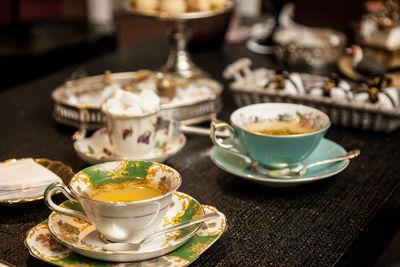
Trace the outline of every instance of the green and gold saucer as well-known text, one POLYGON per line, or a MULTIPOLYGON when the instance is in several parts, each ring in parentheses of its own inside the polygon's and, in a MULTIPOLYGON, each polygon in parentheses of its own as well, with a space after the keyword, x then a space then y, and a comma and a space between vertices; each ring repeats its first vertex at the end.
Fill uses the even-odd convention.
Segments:
MULTIPOLYGON (((135 261, 136 266, 186 266, 196 259, 218 239, 226 229, 226 217, 214 207, 200 204, 190 196, 180 192, 175 192, 169 209, 159 229, 165 228, 185 221, 205 213, 219 212, 218 218, 193 227, 185 228, 162 235, 146 243, 137 252, 115 252, 105 251, 101 248, 105 243, 93 226, 82 220, 53 212, 48 219, 29 230, 25 243, 31 255, 46 262, 59 266, 126 266, 122 262, 135 261)), ((66 201, 63 206, 73 209, 80 209, 79 205, 66 201)))

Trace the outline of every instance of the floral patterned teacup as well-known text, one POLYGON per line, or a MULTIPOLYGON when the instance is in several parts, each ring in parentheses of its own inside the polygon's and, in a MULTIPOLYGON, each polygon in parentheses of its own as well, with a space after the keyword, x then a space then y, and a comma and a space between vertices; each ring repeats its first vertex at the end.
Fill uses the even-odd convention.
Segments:
POLYGON ((107 123, 110 142, 114 153, 119 156, 128 157, 141 157, 151 152, 155 145, 155 140, 158 111, 155 112, 137 115, 130 115, 114 114, 109 112, 103 108, 103 112, 107 115, 107 123))
POLYGON ((211 127, 211 138, 214 144, 219 147, 237 153, 241 153, 257 161, 268 168, 279 168, 294 167, 307 157, 317 146, 330 126, 331 122, 328 116, 324 113, 314 108, 298 104, 282 103, 262 103, 245 106, 234 111, 230 118, 231 124, 223 122, 212 122, 211 127), (218 128, 228 128, 232 134, 233 140, 238 142, 245 151, 245 152, 237 150, 234 146, 225 142, 216 136, 216 132, 218 128))

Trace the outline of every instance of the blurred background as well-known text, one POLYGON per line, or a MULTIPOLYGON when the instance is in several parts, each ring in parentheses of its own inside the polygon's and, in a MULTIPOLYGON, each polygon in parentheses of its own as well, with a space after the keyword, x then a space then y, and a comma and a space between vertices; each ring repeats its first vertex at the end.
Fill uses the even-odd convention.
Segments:
MULTIPOLYGON (((73 64, 77 64, 102 54, 118 49, 122 49, 158 36, 165 35, 166 27, 165 23, 155 20, 126 14, 123 10, 123 1, 111 0, 0 0, 0 67, 2 79, 1 89, 8 88, 57 70, 73 64)), ((305 24, 326 26, 348 31, 352 24, 358 22, 362 12, 362 0, 344 1, 322 1, 300 0, 296 2, 296 19, 305 24)), ((270 1, 252 0, 238 1, 236 12, 242 17, 253 18, 272 15, 273 9, 270 1)), ((192 39, 193 44, 199 43, 214 42, 223 35, 226 22, 222 22, 219 30, 210 37, 210 31, 215 27, 207 27, 207 23, 200 26, 192 26, 198 33, 192 39)), ((194 49, 195 45, 188 47, 194 49)))
POLYGON ((146 40, 163 33, 165 26, 153 20, 130 16, 121 12, 122 1, 106 0, 87 1, 77 0, 0 0, 0 68, 2 80, 1 89, 8 88, 63 68, 67 66, 79 63, 108 52, 123 48, 146 40))
MULTIPOLYGON (((0 0, 0 66, 2 81, 0 89, 5 89, 58 70, 115 50, 125 48, 159 36, 165 36, 167 28, 165 22, 138 16, 133 16, 123 11, 123 0, 0 0)), ((296 23, 309 26, 330 28, 343 32, 351 41, 354 36, 354 32, 359 26, 362 16, 365 12, 366 1, 360 0, 347 1, 343 0, 322 0, 318 1, 306 0, 289 1, 285 0, 237 0, 234 12, 223 18, 214 18, 213 22, 201 20, 191 23, 192 37, 188 49, 217 49, 222 42, 226 41, 232 44, 245 42, 251 35, 250 26, 256 22, 276 17, 276 11, 287 2, 293 2, 295 6, 292 18, 296 23), (224 39, 227 30, 234 33, 224 39), (250 27, 244 29, 239 26, 244 24, 250 27)), ((381 3, 381 1, 372 1, 372 3, 381 3)))

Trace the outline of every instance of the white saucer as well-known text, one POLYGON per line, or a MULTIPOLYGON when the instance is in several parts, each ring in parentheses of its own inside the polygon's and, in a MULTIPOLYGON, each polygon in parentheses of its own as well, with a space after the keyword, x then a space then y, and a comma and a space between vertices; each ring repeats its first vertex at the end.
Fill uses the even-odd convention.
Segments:
MULTIPOLYGON (((95 259, 116 262, 139 261, 161 256, 166 254, 176 249, 181 246, 199 231, 200 227, 204 224, 201 223, 172 232, 161 235, 142 245, 138 251, 134 252, 114 252, 102 250, 105 243, 101 238, 100 234, 92 225, 82 220, 72 217, 60 214, 56 212, 52 212, 49 217, 48 222, 48 229, 55 239, 73 251, 82 255, 95 259)), ((180 192, 175 192, 170 206, 164 218, 162 223, 157 230, 172 226, 193 218, 205 214, 202 205, 190 196, 180 192)), ((80 209, 80 204, 72 204, 69 200, 63 203, 64 207, 74 209, 80 209)), ((223 216, 209 222, 208 220, 207 225, 214 223, 220 225, 225 224, 223 216)))
POLYGON ((180 151, 186 143, 186 138, 184 134, 180 133, 175 136, 168 136, 163 129, 156 132, 156 144, 153 150, 146 155, 139 157, 124 157, 116 155, 112 150, 108 135, 108 128, 101 128, 94 133, 91 137, 85 138, 74 142, 74 148, 80 158, 89 164, 96 164, 109 161, 118 160, 144 160, 153 161, 161 163, 171 156, 180 151))

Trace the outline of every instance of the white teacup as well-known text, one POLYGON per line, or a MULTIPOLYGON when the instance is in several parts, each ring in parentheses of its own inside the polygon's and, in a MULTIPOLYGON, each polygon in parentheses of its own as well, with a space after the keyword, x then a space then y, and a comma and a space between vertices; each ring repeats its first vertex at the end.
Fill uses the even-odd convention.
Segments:
POLYGON ((107 239, 114 242, 126 242, 139 240, 153 232, 162 221, 169 207, 173 194, 181 184, 181 176, 177 171, 170 167, 159 163, 144 161, 115 161, 91 166, 78 172, 72 179, 68 187, 58 183, 54 183, 48 186, 45 192, 44 197, 46 205, 51 209, 62 214, 80 218, 90 223, 107 239), (133 201, 111 201, 95 200, 93 196, 100 192, 108 190, 114 186, 121 190, 132 185, 132 183, 136 185, 144 185, 159 190, 161 195, 141 200, 133 201), (52 195, 60 190, 70 200, 78 203, 82 206, 83 212, 72 210, 55 204, 52 200, 52 195))

